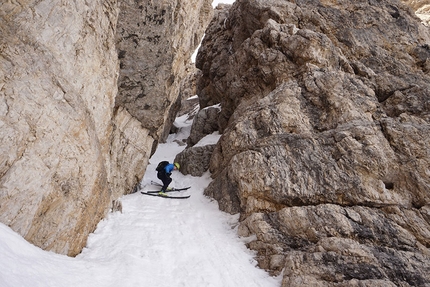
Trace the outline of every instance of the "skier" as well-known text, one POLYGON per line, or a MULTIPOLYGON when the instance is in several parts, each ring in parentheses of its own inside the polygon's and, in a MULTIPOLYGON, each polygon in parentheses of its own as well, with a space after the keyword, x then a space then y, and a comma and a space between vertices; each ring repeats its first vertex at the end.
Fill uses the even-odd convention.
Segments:
POLYGON ((179 163, 173 163, 173 164, 166 161, 161 161, 158 165, 156 169, 157 173, 157 178, 161 180, 163 182, 163 186, 159 193, 161 195, 166 195, 165 192, 172 181, 171 174, 173 170, 179 170, 180 166, 179 163))

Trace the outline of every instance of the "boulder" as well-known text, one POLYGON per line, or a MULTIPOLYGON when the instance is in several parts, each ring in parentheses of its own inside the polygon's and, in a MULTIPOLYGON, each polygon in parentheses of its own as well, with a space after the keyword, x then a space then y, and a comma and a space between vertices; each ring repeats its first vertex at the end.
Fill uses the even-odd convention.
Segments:
POLYGON ((187 139, 188 148, 196 144, 204 137, 214 132, 218 131, 218 121, 220 110, 221 110, 219 106, 212 106, 202 109, 200 109, 194 118, 192 123, 190 135, 187 139))
POLYGON ((181 167, 180 171, 184 174, 189 174, 193 176, 202 176, 209 168, 210 158, 215 147, 215 145, 214 144, 210 145, 200 146, 188 148, 183 151, 176 156, 174 161, 179 163, 181 167))

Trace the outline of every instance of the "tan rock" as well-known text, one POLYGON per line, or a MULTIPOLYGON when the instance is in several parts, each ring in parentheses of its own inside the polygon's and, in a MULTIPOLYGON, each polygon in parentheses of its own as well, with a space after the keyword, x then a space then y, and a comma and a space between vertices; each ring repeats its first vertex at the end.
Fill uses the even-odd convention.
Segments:
POLYGON ((88 233, 93 231, 97 223, 106 214, 110 201, 108 180, 110 139, 112 128, 110 124, 116 92, 116 76, 117 61, 114 38, 117 9, 113 1, 72 4, 49 1, 28 1, 21 3, 11 1, 2 4, 0 11, 8 11, 1 22, 0 93, 0 134, 1 147, 0 158, 0 219, 37 246, 60 253, 72 255, 78 254, 85 243, 88 233))
POLYGON ((199 43, 213 10, 209 0, 148 2, 142 1, 97 1, 77 1, 61 2, 49 0, 27 1, 2 1, 0 5, 0 220, 34 244, 44 249, 73 256, 79 253, 86 243, 86 238, 111 208, 120 209, 119 197, 136 189, 158 142, 166 136, 180 104, 180 90, 187 75, 191 56, 199 43))

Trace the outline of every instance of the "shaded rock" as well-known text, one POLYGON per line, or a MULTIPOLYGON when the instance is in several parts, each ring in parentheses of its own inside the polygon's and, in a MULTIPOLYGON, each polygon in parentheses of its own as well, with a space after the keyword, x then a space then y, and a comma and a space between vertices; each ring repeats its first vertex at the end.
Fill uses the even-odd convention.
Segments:
POLYGON ((386 217, 383 212, 364 207, 343 208, 335 205, 320 205, 313 207, 297 207, 285 208, 276 213, 261 214, 255 213, 244 220, 239 229, 241 236, 257 235, 257 240, 249 243, 250 247, 259 250, 258 256, 268 269, 277 270, 267 258, 278 258, 283 255, 282 260, 285 264, 283 284, 295 286, 303 286, 304 282, 314 282, 309 284, 322 284, 326 286, 327 282, 338 282, 343 286, 350 286, 354 284, 382 284, 397 286, 407 283, 411 286, 424 286, 429 280, 416 270, 428 268, 426 249, 423 244, 428 244, 424 241, 418 241, 403 227, 386 217), (425 254, 418 254, 416 250, 421 250, 425 254))
POLYGON ((164 141, 169 133, 170 128, 180 108, 180 90, 183 79, 187 77, 188 69, 192 54, 199 44, 205 28, 213 13, 211 2, 206 0, 178 1, 163 0, 155 2, 135 1, 121 1, 117 32, 117 45, 119 53, 120 67, 118 83, 118 94, 115 105, 125 107, 130 114, 142 123, 143 127, 149 130, 149 134, 157 141, 164 141))
POLYGON ((179 117, 185 114, 188 114, 188 119, 191 120, 195 115, 198 111, 199 107, 199 102, 196 91, 196 86, 198 78, 201 76, 201 71, 196 68, 195 66, 190 64, 187 68, 187 77, 183 81, 181 87, 180 93, 181 103, 181 108, 177 115, 179 117))
POLYGON ((201 176, 208 170, 209 166, 210 158, 215 147, 215 145, 207 145, 201 146, 193 147, 186 149, 180 153, 175 157, 175 162, 180 163, 181 169, 180 168, 181 173, 185 174, 189 174, 193 176, 201 176))
POLYGON ((212 133, 218 130, 218 122, 219 114, 221 109, 216 106, 212 106, 199 110, 193 121, 191 129, 190 135, 187 140, 188 146, 192 146, 198 143, 203 137, 212 133))
MULTIPOLYGON (((218 129, 218 119, 220 110, 220 106, 212 106, 200 110, 194 117, 189 137, 187 139, 187 148, 177 155, 175 161, 181 162, 181 172, 185 174, 190 174, 194 176, 202 176, 209 168, 211 157, 216 145, 211 140, 210 144, 205 142, 201 143, 199 142, 206 136, 216 133, 218 129)), ((190 114, 194 113, 194 111, 188 115, 190 119, 190 114)))

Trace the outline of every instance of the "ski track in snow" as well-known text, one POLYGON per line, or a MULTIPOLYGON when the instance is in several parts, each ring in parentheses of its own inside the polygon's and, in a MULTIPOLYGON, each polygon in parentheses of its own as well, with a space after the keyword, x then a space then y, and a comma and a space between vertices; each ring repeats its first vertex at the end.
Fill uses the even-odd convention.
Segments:
MULTIPOLYGON (((192 194, 189 199, 168 199, 143 195, 138 192, 120 198, 123 206, 122 213, 118 212, 111 213, 99 223, 95 231, 88 238, 87 247, 75 258, 44 251, 30 244, 4 224, 0 224, 0 287, 30 286, 35 287, 88 287, 132 287, 136 286, 151 287, 273 287, 281 285, 281 275, 277 278, 271 277, 264 271, 256 267, 257 263, 252 257, 256 254, 245 247, 245 240, 237 236, 238 215, 232 215, 219 211, 217 202, 203 195, 204 188, 211 182, 209 172, 199 178, 173 171, 171 187, 179 187, 193 186, 188 190, 169 194, 192 194)), ((141 183, 143 191, 160 189, 150 181, 157 181, 155 168, 159 161, 166 160, 172 162, 176 154, 185 148, 176 143, 188 137, 191 123, 186 121, 186 117, 182 117, 176 123, 180 130, 178 134, 170 135, 166 143, 160 145, 151 159, 141 183)), ((215 134, 209 136, 201 141, 208 142, 219 139, 219 135, 215 134)))

